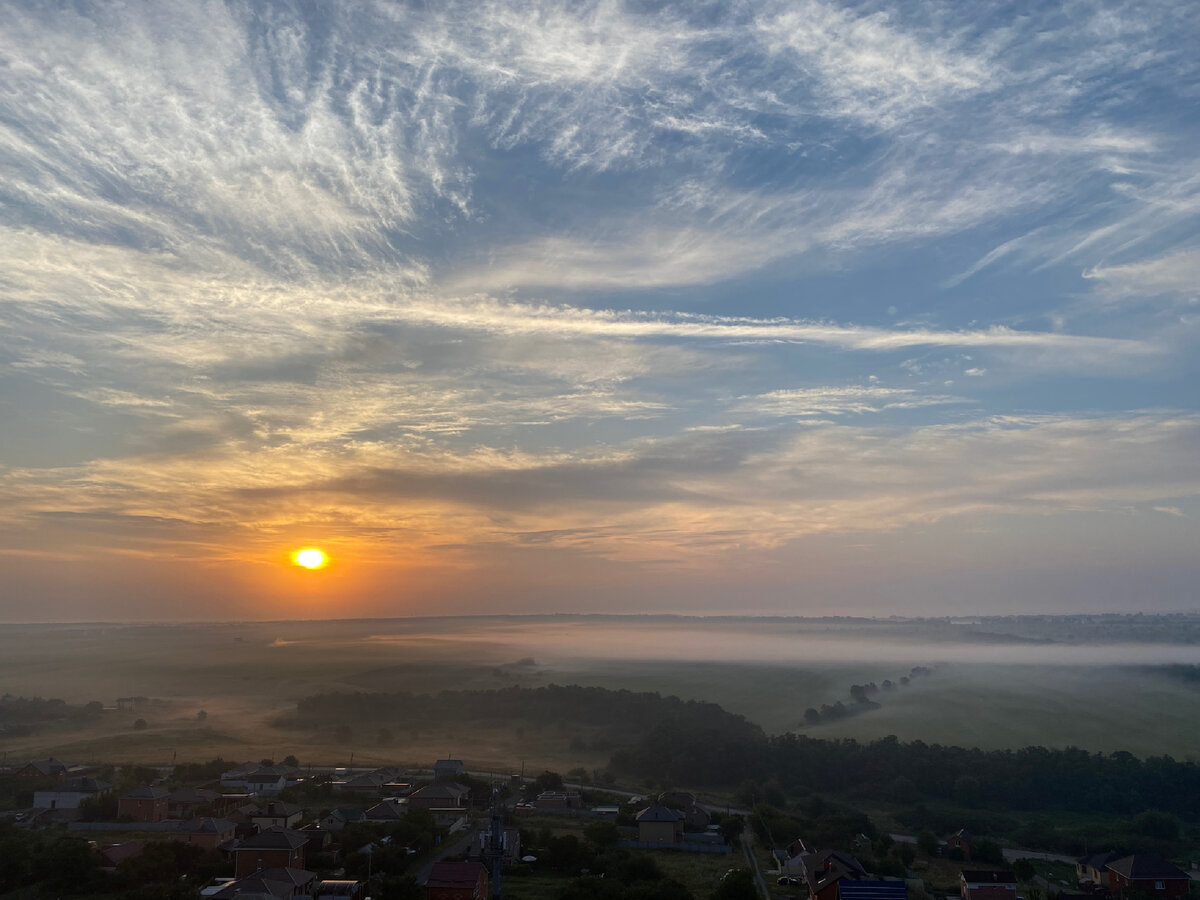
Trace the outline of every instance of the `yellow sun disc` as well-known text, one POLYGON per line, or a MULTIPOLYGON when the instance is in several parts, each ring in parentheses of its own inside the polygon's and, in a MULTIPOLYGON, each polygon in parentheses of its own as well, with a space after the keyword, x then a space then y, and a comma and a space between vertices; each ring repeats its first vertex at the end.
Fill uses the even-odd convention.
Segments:
POLYGON ((315 548, 306 548, 296 552, 293 557, 295 564, 307 569, 318 569, 324 567, 327 562, 327 555, 322 551, 315 548))

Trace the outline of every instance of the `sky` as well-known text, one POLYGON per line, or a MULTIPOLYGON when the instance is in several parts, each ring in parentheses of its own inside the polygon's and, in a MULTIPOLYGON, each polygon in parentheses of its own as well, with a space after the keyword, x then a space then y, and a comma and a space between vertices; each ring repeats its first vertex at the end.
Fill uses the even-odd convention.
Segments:
POLYGON ((933 614, 1200 609, 1200 7, 1196 3, 718 2, 43 3, 8 0, 0 24, 0 621, 162 621, 561 612, 933 614), (330 565, 310 572, 289 562, 298 547, 323 548, 330 565))

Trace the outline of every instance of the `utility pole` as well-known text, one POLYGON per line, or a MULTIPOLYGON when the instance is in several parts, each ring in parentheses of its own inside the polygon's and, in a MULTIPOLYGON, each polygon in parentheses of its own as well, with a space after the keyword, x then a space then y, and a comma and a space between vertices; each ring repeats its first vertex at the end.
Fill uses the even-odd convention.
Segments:
POLYGON ((503 820, 499 789, 493 786, 492 793, 492 802, 489 837, 482 854, 491 880, 491 900, 501 900, 501 873, 504 853, 503 840, 503 820))

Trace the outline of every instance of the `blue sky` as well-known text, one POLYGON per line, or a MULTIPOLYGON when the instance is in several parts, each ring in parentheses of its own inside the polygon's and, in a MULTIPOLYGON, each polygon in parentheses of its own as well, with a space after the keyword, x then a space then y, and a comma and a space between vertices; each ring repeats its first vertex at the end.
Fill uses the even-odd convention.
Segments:
POLYGON ((1200 466, 1199 368, 1200 14, 1194 4, 515 3, 8 4, 0 46, 0 619, 35 620, 378 615, 460 612, 606 611, 931 613, 1196 608, 1200 466), (311 543, 332 556, 327 571, 297 573, 288 553, 311 543))

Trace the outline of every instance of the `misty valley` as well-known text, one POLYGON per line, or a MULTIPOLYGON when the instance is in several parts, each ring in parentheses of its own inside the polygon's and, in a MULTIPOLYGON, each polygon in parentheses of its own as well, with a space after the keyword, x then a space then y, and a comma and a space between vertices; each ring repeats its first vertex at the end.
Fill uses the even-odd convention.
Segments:
MULTIPOLYGON (((251 760, 287 760, 292 774, 269 799, 315 822, 348 804, 362 811, 367 798, 339 793, 341 783, 375 773, 380 792, 421 789, 435 760, 462 760, 463 829, 483 828, 500 784, 506 827, 517 828, 547 865, 518 864, 509 875, 509 896, 600 896, 578 886, 578 871, 605 864, 630 876, 605 896, 694 896, 739 896, 722 876, 735 867, 725 855, 674 858, 639 882, 612 853, 623 848, 654 798, 692 797, 727 855, 743 847, 760 889, 790 897, 800 889, 778 854, 796 841, 853 855, 875 877, 907 879, 910 897, 954 890, 963 859, 938 841, 960 832, 974 836, 974 863, 1020 869, 1025 891, 1048 897, 1075 885, 1067 862, 1099 848, 1189 861, 1197 839, 1200 789, 1200 616, 1103 616, 912 619, 559 616, 159 625, 13 626, 0 639, 3 841, 20 853, 67 852, 51 839, 89 839, 116 812, 118 791, 219 790, 224 771, 251 760), (66 760, 112 790, 73 811, 38 809, 32 785, 15 774, 40 760, 66 760), (571 816, 548 813, 535 804, 559 791, 571 816), (613 821, 589 819, 587 809, 602 809, 613 821)), ((462 834, 400 805, 395 822, 355 822, 365 846, 392 833, 419 851, 392 861, 389 887, 376 880, 376 896, 418 896, 417 861, 438 857, 433 848, 462 834)), ((120 878, 87 881, 93 893, 157 890, 153 877, 130 863, 120 878)), ((358 874, 364 858, 343 841, 336 856, 320 857, 330 871, 358 874)), ((226 870, 219 856, 207 856, 189 869, 213 880, 226 870)), ((155 841, 128 823, 100 839, 155 841)), ((22 878, 8 874, 4 890, 16 890, 22 878)))

